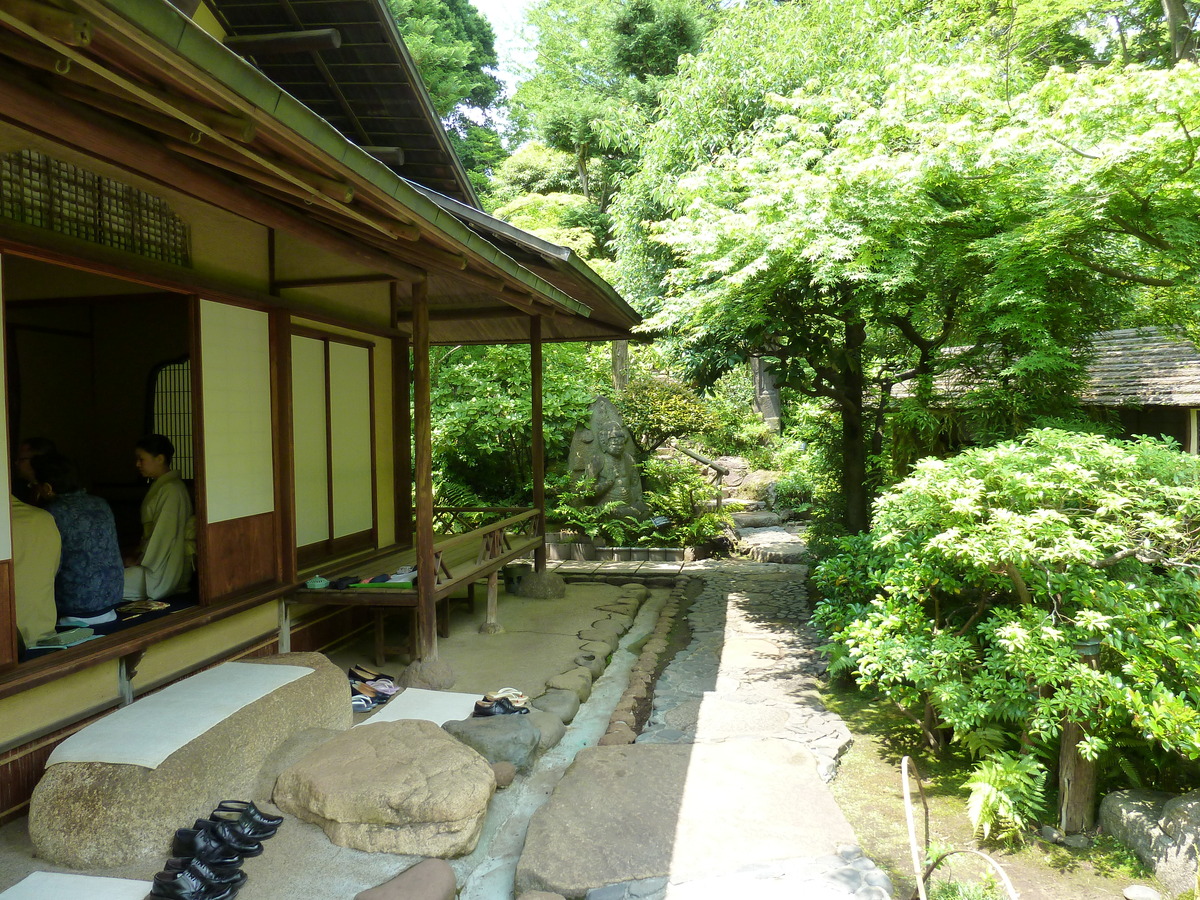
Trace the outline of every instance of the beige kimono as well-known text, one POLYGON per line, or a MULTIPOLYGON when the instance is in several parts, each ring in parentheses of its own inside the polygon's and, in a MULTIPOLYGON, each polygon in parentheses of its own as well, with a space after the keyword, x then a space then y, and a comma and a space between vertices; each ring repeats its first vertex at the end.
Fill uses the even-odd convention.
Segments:
POLYGON ((191 579, 194 553, 194 521, 192 505, 186 486, 176 470, 169 470, 153 482, 141 506, 141 519, 143 527, 140 564, 125 568, 124 600, 157 599, 185 591, 191 579))

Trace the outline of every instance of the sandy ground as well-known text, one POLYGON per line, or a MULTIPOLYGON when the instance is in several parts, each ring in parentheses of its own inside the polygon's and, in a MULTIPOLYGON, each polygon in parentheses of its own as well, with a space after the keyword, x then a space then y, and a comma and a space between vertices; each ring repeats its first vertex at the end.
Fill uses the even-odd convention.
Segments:
MULTIPOLYGON (((451 691, 478 693, 504 686, 514 686, 534 696, 543 692, 546 680, 568 669, 579 652, 578 632, 606 614, 596 608, 617 598, 619 588, 608 584, 570 584, 566 597, 559 600, 533 600, 501 594, 499 618, 506 631, 498 635, 480 635, 477 628, 484 620, 484 603, 479 601, 473 614, 461 603, 451 609, 451 637, 439 640, 440 657, 450 663, 457 677, 451 691)), ((243 900, 349 900, 359 891, 382 882, 411 865, 414 858, 361 852, 333 846, 319 828, 289 818, 277 836, 268 843, 264 855, 247 861, 245 869, 251 878, 238 896, 243 900)), ((34 858, 25 818, 0 828, 0 892, 7 889, 34 871, 71 871, 47 865, 34 858)), ((341 667, 372 661, 370 632, 366 632, 328 654, 341 667)), ((87 874, 150 880, 163 861, 156 859, 87 874)), ((512 815, 517 793, 511 789, 497 794, 488 817, 506 818, 512 815)), ((397 676, 404 667, 395 656, 383 670, 397 676)), ((454 862, 462 881, 471 859, 454 862)), ((87 900, 63 896, 44 900, 87 900)), ((666 590, 652 592, 665 596, 666 590)))

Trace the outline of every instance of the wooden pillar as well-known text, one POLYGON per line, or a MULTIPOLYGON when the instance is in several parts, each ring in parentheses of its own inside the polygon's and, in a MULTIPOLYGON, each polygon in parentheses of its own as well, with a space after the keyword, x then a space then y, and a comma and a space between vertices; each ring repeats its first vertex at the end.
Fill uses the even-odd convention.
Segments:
MULTIPOLYGON (((1076 745, 1087 736, 1087 729, 1082 723, 1064 719, 1060 742, 1059 775, 1059 828, 1068 835, 1090 831, 1095 823, 1098 772, 1097 761, 1083 758, 1076 745)), ((1090 653, 1081 655, 1085 665, 1093 669, 1098 667, 1098 655, 1090 653)))
POLYGON ((275 488, 277 519, 279 523, 277 576, 281 583, 296 582, 298 568, 295 511, 295 495, 291 345, 291 316, 288 310, 276 308, 269 311, 273 408, 273 436, 276 467, 275 488))
POLYGON ((437 661, 435 586, 437 576, 434 554, 432 463, 431 390, 429 315, 426 281, 413 284, 413 344, 415 465, 414 470, 415 487, 418 608, 417 613, 417 658, 425 662, 437 661))
POLYGON ((397 338, 392 341, 393 375, 393 434, 394 450, 393 457, 395 504, 395 532, 397 544, 410 548, 413 543, 413 530, 412 412, 410 392, 412 382, 410 364, 410 344, 407 338, 397 338))
MULTIPOLYGON (((546 527, 545 510, 545 470, 543 420, 543 378, 542 321, 540 316, 531 316, 530 321, 531 392, 533 504, 538 510, 535 526, 538 534, 544 536, 546 527)), ((546 570, 547 555, 544 541, 535 549, 535 570, 542 573, 546 570)))

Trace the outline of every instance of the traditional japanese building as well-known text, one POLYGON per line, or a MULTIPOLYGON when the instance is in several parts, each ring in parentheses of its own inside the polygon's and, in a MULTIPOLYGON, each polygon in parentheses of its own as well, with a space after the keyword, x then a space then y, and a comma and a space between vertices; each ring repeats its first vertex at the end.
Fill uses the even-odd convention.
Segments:
MULTIPOLYGON (((438 344, 529 344, 533 372, 534 472, 539 473, 541 342, 627 338, 638 317, 612 288, 569 252, 483 214, 382 0, 215 0, 203 6, 150 0, 0 0, 0 297, 5 327, 2 468, 10 469, 9 448, 32 436, 45 437, 78 463, 91 492, 109 501, 123 530, 135 529, 144 485, 133 470, 133 444, 145 432, 167 434, 195 505, 196 569, 192 590, 163 612, 124 621, 96 640, 39 654, 19 647, 11 522, 0 516, 0 817, 19 815, 53 745, 87 722, 138 695, 219 661, 278 651, 282 604, 313 572, 337 570, 409 549, 420 574, 415 589, 421 659, 437 658, 432 609, 444 595, 494 571, 511 551, 504 529, 521 527, 520 548, 538 550, 542 531, 540 480, 531 510, 497 516, 488 553, 450 575, 435 534, 430 448, 429 347, 438 344)), ((290 608, 286 641, 294 649, 322 649, 363 623, 352 608, 314 604, 290 608)))

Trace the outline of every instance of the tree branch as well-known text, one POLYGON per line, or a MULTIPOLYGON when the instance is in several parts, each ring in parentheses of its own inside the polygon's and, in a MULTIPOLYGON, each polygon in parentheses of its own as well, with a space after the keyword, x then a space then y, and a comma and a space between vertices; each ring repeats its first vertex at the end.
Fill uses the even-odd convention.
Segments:
POLYGON ((1151 277, 1126 272, 1098 263, 1089 260, 1082 256, 1070 251, 1064 251, 1067 256, 1084 266, 1103 275, 1134 283, 1158 287, 1174 287, 1178 281, 1151 277))

